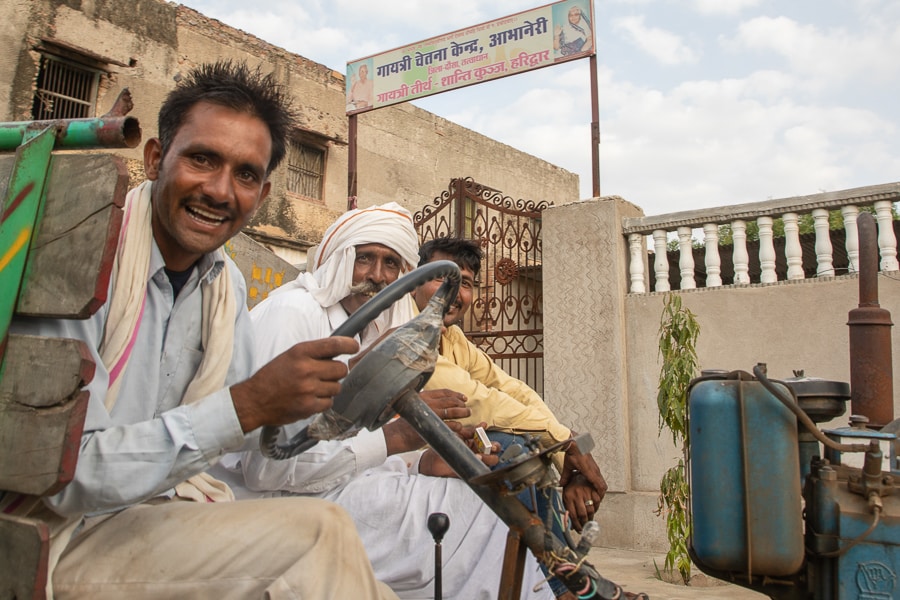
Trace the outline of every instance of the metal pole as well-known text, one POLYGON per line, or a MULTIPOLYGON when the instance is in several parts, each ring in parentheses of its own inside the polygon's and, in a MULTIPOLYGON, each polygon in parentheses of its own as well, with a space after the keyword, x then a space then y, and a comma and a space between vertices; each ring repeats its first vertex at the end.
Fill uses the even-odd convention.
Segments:
POLYGON ((348 189, 347 210, 354 210, 357 206, 357 181, 358 177, 357 166, 357 137, 358 133, 357 114, 349 114, 348 147, 348 189))
POLYGON ((599 151, 600 139, 599 110, 598 89, 597 58, 595 53, 590 56, 589 60, 590 68, 591 106, 591 145, 592 169, 593 197, 601 197, 600 185, 599 151))

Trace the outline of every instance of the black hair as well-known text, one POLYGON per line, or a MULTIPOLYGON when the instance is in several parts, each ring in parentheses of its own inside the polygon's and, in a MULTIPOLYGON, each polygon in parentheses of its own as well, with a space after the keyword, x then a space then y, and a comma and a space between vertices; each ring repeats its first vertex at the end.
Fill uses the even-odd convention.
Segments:
POLYGON ((478 241, 455 237, 444 237, 430 240, 421 245, 419 251, 419 267, 431 261, 435 253, 444 253, 451 257, 460 267, 470 269, 476 278, 480 271, 483 254, 478 241))
POLYGON ((190 71, 167 96, 158 114, 158 133, 164 157, 191 108, 199 102, 208 102, 253 115, 259 118, 267 125, 272 141, 272 153, 266 173, 271 173, 281 162, 286 154, 287 138, 295 123, 296 114, 292 106, 290 97, 272 74, 263 75, 259 67, 251 70, 245 63, 224 60, 213 63, 203 64, 190 71))

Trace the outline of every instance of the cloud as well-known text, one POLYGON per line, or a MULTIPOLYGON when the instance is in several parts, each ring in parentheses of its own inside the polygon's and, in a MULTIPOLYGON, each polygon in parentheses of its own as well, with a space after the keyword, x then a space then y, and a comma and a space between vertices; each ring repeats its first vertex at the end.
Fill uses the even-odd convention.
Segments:
POLYGON ((775 80, 775 85, 788 85, 782 77, 765 71, 743 79, 685 82, 669 92, 609 81, 604 94, 607 103, 601 114, 601 175, 604 195, 617 194, 642 207, 647 214, 658 214, 693 208, 727 205, 887 182, 882 178, 872 180, 873 173, 885 171, 900 162, 887 141, 897 135, 896 125, 871 111, 761 96, 755 91, 761 81, 775 80))
POLYGON ((760 4, 760 0, 693 0, 694 9, 700 14, 711 15, 721 15, 732 16, 740 13, 747 9, 755 7, 760 4))
POLYGON ((824 30, 812 24, 802 24, 792 19, 783 17, 757 17, 741 23, 733 39, 723 41, 724 45, 738 51, 747 50, 773 53, 784 59, 791 70, 798 75, 807 79, 818 88, 825 89, 843 85, 852 80, 863 79, 874 83, 879 79, 890 79, 896 83, 900 77, 900 64, 894 59, 900 52, 900 28, 871 25, 864 34, 842 28, 824 30))
POLYGON ((614 30, 624 33, 627 40, 662 64, 669 65, 676 65, 695 62, 699 59, 694 51, 682 41, 681 37, 663 29, 645 26, 643 16, 631 16, 613 20, 614 30))

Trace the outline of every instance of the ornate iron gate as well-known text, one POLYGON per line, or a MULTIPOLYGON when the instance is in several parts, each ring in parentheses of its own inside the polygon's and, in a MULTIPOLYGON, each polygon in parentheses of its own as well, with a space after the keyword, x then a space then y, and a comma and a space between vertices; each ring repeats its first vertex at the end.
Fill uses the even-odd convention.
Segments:
POLYGON ((421 242, 436 238, 455 236, 478 240, 484 253, 479 282, 472 309, 461 325, 467 336, 490 356, 509 374, 524 381, 539 393, 543 394, 543 363, 541 211, 553 204, 545 201, 514 200, 495 189, 480 185, 469 178, 456 178, 451 181, 447 190, 414 215, 414 222, 421 242))

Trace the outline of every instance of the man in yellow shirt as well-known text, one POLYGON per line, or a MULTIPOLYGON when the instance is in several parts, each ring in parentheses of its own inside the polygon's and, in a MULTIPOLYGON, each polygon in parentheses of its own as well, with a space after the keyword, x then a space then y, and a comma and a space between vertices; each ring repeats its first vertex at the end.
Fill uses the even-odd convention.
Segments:
MULTIPOLYGON (((537 393, 526 384, 503 371, 488 355, 469 341, 457 324, 472 305, 475 282, 481 268, 482 252, 477 242, 458 238, 439 238, 422 244, 419 251, 419 266, 438 260, 451 260, 461 268, 461 282, 458 296, 445 316, 439 359, 425 389, 450 389, 465 395, 472 415, 460 422, 467 424, 488 423, 489 437, 507 446, 512 440, 508 438, 501 440, 497 433, 538 435, 543 447, 573 437, 573 432, 559 422, 537 393)), ((594 516, 597 506, 604 497, 607 486, 598 466, 590 454, 582 454, 573 443, 562 460, 555 461, 561 473, 560 485, 563 489, 563 502, 573 528, 577 531, 594 516)), ((440 279, 419 286, 412 294, 419 310, 423 309, 440 285, 440 279)))

